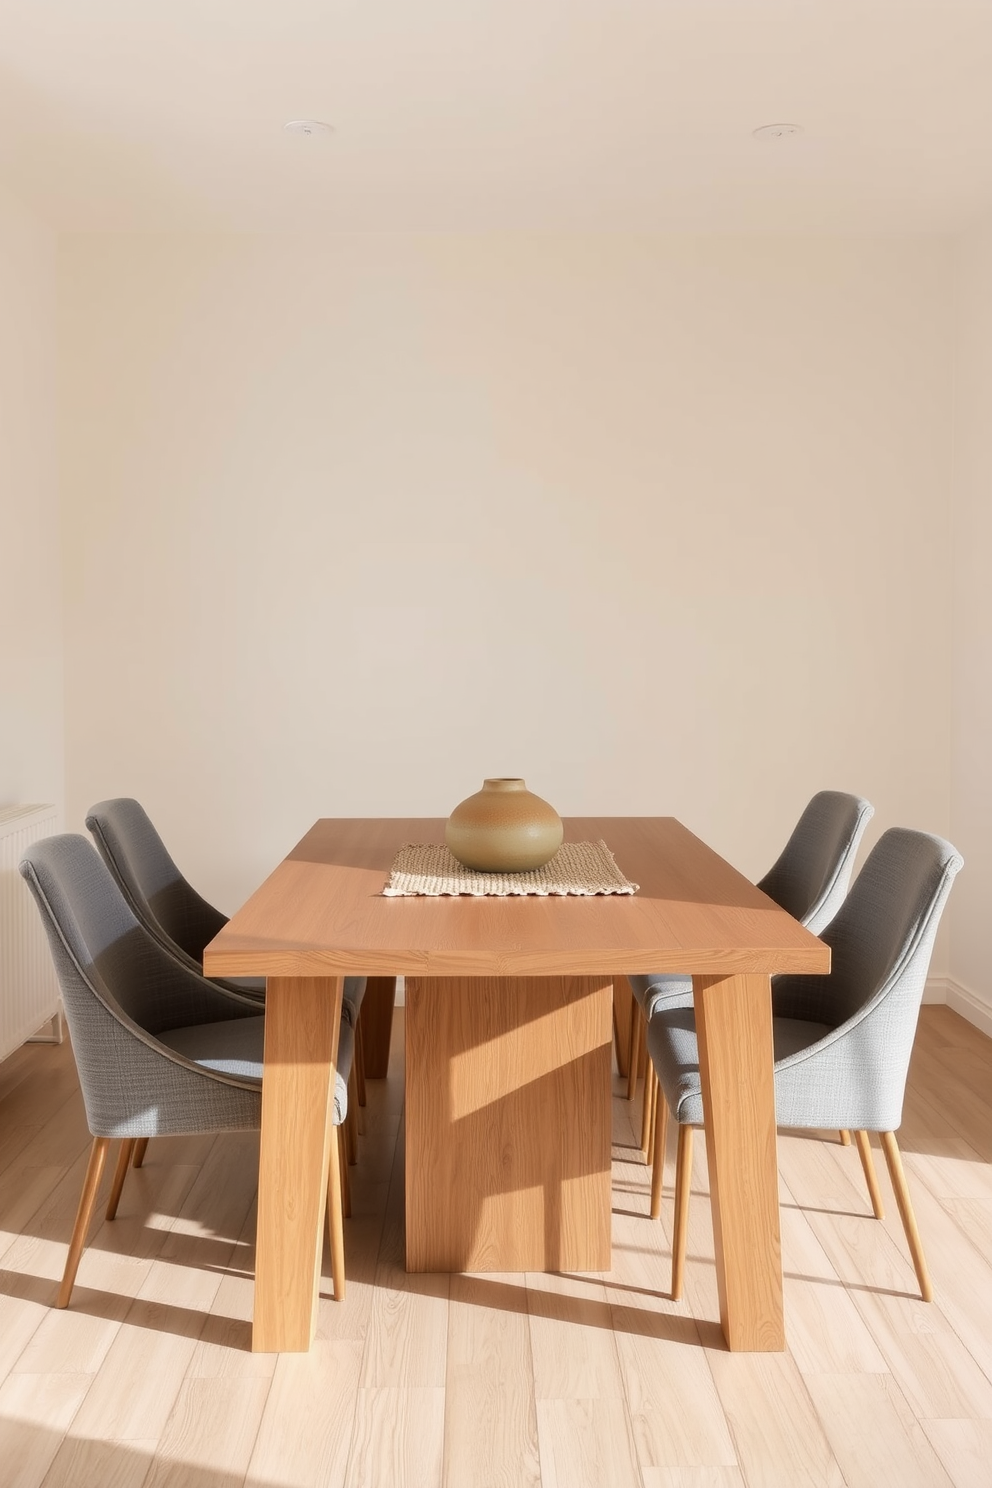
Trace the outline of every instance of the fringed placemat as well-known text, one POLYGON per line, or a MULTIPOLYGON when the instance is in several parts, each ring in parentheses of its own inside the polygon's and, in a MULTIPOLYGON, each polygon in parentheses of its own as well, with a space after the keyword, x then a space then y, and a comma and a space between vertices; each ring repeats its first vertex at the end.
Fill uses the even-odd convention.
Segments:
POLYGON ((466 867, 457 860, 446 846, 437 844, 406 844, 396 854, 388 882, 382 891, 385 896, 519 896, 523 895, 560 896, 631 895, 639 888, 621 873, 604 841, 563 844, 553 858, 541 868, 520 873, 486 873, 466 867))

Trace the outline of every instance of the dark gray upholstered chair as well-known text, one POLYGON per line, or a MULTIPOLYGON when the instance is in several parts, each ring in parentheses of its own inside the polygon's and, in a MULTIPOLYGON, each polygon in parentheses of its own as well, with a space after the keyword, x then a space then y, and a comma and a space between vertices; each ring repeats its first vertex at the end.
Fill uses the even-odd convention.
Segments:
MULTIPOLYGON (((161 944, 201 976, 203 950, 227 922, 227 917, 201 897, 181 873, 143 807, 133 798, 116 798, 96 803, 87 815, 86 824, 103 859, 137 917, 161 944)), ((342 1014, 354 1031, 358 1028, 359 1011, 366 987, 366 977, 345 977, 342 1014)), ((265 978, 210 979, 232 991, 264 1001, 265 978)), ((364 1073, 359 1033, 355 1064, 356 1094, 359 1105, 365 1106, 364 1073)))
MULTIPOLYGON (((842 906, 821 935, 832 951, 832 970, 827 976, 785 975, 772 979, 776 1121, 787 1128, 854 1130, 875 1215, 882 1218, 882 1207, 867 1132, 879 1132, 923 1299, 932 1299, 932 1288, 911 1205, 895 1133, 901 1122, 906 1080, 936 930, 953 881, 964 861, 951 845, 939 837, 904 829, 889 829, 876 844, 842 906)), ((673 1251, 672 1296, 681 1295, 691 1168, 692 1127, 704 1123, 694 1016, 691 1006, 656 1009, 648 1027, 648 1051, 665 1098, 659 1102, 652 1187, 652 1218, 659 1215, 665 1150, 665 1125, 669 1107, 679 1123, 673 1251)))
MULTIPOLYGON (((822 791, 814 795, 802 813, 780 856, 756 886, 816 935, 829 923, 845 899, 859 844, 875 809, 865 799, 844 792, 822 791)), ((657 1009, 692 1005, 692 977, 669 974, 630 976, 629 980, 635 1003, 631 1010, 631 1034, 628 1055, 628 1101, 634 1098, 639 1065, 642 1061, 644 1027, 657 1009)), ((658 1091, 648 1062, 645 1071, 645 1088, 641 1144, 650 1164, 653 1159, 653 1133, 658 1091)))
MULTIPOLYGON (((206 1133, 260 1126, 264 1014, 257 1003, 208 981, 167 952, 138 921, 100 858, 83 836, 65 834, 30 845, 19 867, 41 911, 60 983, 90 1132, 94 1138, 57 1304, 67 1307, 95 1204, 109 1144, 115 1138, 122 1142, 106 1218, 113 1219, 136 1143, 158 1135, 206 1133)), ((339 1139, 331 1141, 328 1211, 335 1296, 343 1295, 344 1269, 342 1216, 347 1169, 341 1160, 340 1132, 348 1110, 347 1078, 353 1055, 352 1029, 342 1021, 333 1117, 339 1139)))

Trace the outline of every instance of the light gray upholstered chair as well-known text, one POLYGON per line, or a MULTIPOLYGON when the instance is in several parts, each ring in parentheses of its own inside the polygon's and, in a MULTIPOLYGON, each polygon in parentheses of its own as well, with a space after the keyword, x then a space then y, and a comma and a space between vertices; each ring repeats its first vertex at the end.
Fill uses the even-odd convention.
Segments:
MULTIPOLYGON (((140 924, 90 843, 82 836, 66 834, 45 839, 29 847, 19 865, 41 912, 60 983, 89 1129, 94 1138, 57 1304, 67 1307, 90 1223, 110 1142, 119 1138, 122 1143, 106 1216, 113 1220, 136 1144, 154 1136, 257 1128, 260 1123, 264 1015, 256 1003, 209 981, 176 960, 140 924)), ((353 1053, 352 1029, 342 1021, 333 1119, 339 1134, 331 1141, 328 1211, 335 1298, 344 1291, 343 1213, 347 1211, 347 1166, 342 1161, 340 1134, 347 1114, 347 1076, 353 1053)))
MULTIPOLYGON (((816 935, 830 922, 845 899, 859 844, 875 809, 865 799, 851 794, 829 790, 816 793, 803 811, 780 856, 756 886, 816 935)), ((657 1009, 692 1005, 692 977, 669 974, 629 976, 633 998, 628 1055, 628 1100, 634 1100, 639 1065, 642 1061, 644 1029, 657 1009)), ((648 1062, 646 1066, 641 1145, 649 1164, 653 1161, 653 1135, 657 1101, 657 1085, 648 1062)))
MULTIPOLYGON (((827 976, 785 975, 772 979, 776 1123, 796 1129, 854 1129, 875 1216, 882 1218, 882 1206, 867 1132, 879 1132, 923 1299, 932 1299, 932 1289, 894 1133, 901 1123, 906 1081, 923 991, 938 923, 962 858, 950 844, 936 836, 899 828, 886 831, 870 854, 843 905, 821 936, 831 948, 832 970, 827 976)), ((693 1009, 682 1007, 657 1009, 648 1026, 648 1050, 665 1098, 659 1103, 652 1188, 652 1218, 659 1216, 668 1108, 679 1123, 673 1251, 672 1296, 681 1295, 691 1170, 692 1128, 704 1121, 693 1009)))
MULTIPOLYGON (((204 900, 183 876, 143 807, 132 798, 116 798, 96 803, 87 814, 86 824, 102 857, 135 914, 163 946, 201 976, 203 950, 227 922, 227 916, 204 900)), ((366 977, 346 977, 341 1014, 356 1032, 355 1093, 359 1105, 365 1106, 364 1071, 358 1027, 360 1006, 366 989, 366 977)), ((264 1001, 265 978, 210 979, 222 987, 264 1001)))

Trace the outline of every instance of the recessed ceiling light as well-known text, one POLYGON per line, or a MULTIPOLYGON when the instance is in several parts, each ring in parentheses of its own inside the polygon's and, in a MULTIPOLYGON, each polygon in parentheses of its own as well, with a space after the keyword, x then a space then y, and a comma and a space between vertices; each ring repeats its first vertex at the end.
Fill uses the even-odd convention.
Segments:
POLYGON ((320 121, 310 119, 290 120, 284 126, 284 131, 310 138, 323 138, 331 135, 334 131, 330 124, 320 121))
POLYGON ((803 131, 801 126, 791 123, 777 123, 762 126, 753 130, 753 137, 759 140, 777 140, 801 135, 803 131))

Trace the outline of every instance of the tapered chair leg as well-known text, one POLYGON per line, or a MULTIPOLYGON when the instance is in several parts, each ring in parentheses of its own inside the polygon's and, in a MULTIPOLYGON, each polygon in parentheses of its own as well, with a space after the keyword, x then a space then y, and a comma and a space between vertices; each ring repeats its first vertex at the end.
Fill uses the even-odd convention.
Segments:
POLYGON ((106 1215, 107 1221, 115 1218, 126 1175, 131 1161, 136 1139, 126 1139, 122 1141, 117 1164, 107 1206, 106 1215))
POLYGON ((638 1003, 632 997, 631 1001, 630 1030, 628 1052, 627 1101, 632 1102, 635 1098, 642 1044, 643 1017, 638 1003))
POLYGON ((331 1258, 332 1280, 335 1300, 343 1300, 345 1292, 342 1173, 343 1168, 341 1147, 336 1134, 331 1134, 327 1196, 327 1219, 331 1258))
POLYGON ((140 1138, 135 1141, 132 1163, 133 1168, 141 1168, 147 1148, 149 1139, 147 1138, 140 1138))
POLYGON ((872 1154, 868 1133, 863 1130, 856 1130, 855 1139, 859 1153, 873 1210, 874 1216, 880 1220, 884 1218, 884 1208, 872 1154))
POLYGON ((929 1302, 933 1300, 933 1289, 909 1194, 900 1152, 894 1132, 881 1132, 880 1137, 901 1218, 907 1239, 923 1300, 929 1302))
POLYGON ((348 1166, 344 1127, 337 1127, 335 1133, 335 1139, 339 1147, 342 1199, 342 1210, 345 1218, 351 1218, 352 1208, 350 1174, 348 1166))
POLYGON ((839 1132, 839 1138, 841 1145, 847 1146, 851 1146, 851 1135, 849 1130, 845 1129, 841 1129, 839 1132))
POLYGON ((641 1148, 644 1159, 649 1166, 652 1162, 655 1114, 658 1095, 658 1084, 652 1061, 648 1057, 645 1068, 642 1113, 641 1148))
POLYGON ((68 1306, 81 1256, 92 1216, 110 1142, 109 1138, 95 1137, 92 1144, 63 1276, 56 1303, 57 1308, 64 1308, 68 1306))
POLYGON ((347 1153, 347 1160, 350 1165, 358 1164, 357 1093, 355 1087, 354 1065, 352 1070, 349 1076, 348 1087, 348 1106, 344 1124, 347 1153))
POLYGON ((364 1055, 362 1022, 359 1014, 355 1030, 354 1065, 356 1076, 356 1083, 359 1108, 364 1108, 367 1103, 364 1062, 364 1055))
POLYGON ((651 1219, 660 1218, 667 1132, 668 1106, 663 1094, 659 1093, 656 1101, 657 1111, 655 1125, 655 1131, 650 1210, 651 1219))
POLYGON ((693 1128, 688 1124, 679 1126, 676 1171, 675 1202, 672 1249, 672 1280, 671 1295, 673 1300, 678 1300, 682 1294, 687 1243, 688 1210, 691 1187, 693 1128))

